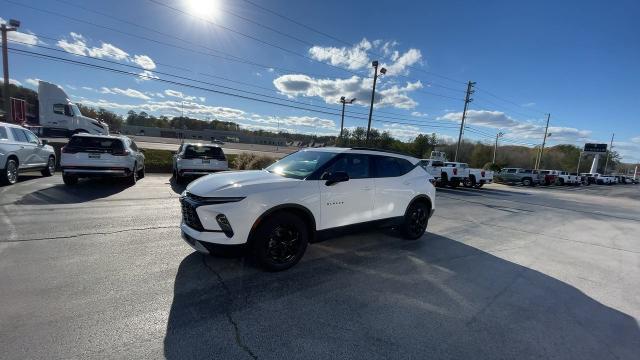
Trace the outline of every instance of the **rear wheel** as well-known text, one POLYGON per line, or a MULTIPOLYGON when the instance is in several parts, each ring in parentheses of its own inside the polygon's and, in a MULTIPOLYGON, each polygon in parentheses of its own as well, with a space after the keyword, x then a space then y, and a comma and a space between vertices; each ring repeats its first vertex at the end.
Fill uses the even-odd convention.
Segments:
POLYGON ((533 183, 531 179, 527 178, 526 178, 522 180, 522 185, 525 186, 532 186, 533 183))
POLYGON ((42 175, 45 176, 52 176, 55 172, 55 158, 52 156, 50 156, 47 163, 47 167, 41 171, 42 175))
POLYGON ((411 204, 405 213, 403 225, 400 227, 404 238, 411 240, 414 240, 420 238, 426 230, 429 216, 429 209, 426 203, 421 201, 418 201, 411 204))
POLYGON ((134 168, 130 175, 126 178, 127 184, 128 184, 132 186, 136 184, 138 179, 138 171, 136 170, 137 168, 137 164, 138 163, 134 164, 134 168))
POLYGON ((307 246, 309 236, 307 224, 297 215, 287 212, 279 212, 269 216, 261 223, 252 237, 251 244, 253 254, 260 265, 267 270, 272 271, 280 271, 285 270, 295 265, 302 258, 307 246))
POLYGON ((18 179, 19 174, 18 163, 14 158, 8 159, 4 169, 0 174, 0 183, 7 185, 11 185, 16 183, 18 179))
POLYGON ((73 175, 71 175, 63 174, 62 179, 63 177, 63 183, 64 181, 65 185, 71 186, 77 184, 78 182, 78 177, 73 175))

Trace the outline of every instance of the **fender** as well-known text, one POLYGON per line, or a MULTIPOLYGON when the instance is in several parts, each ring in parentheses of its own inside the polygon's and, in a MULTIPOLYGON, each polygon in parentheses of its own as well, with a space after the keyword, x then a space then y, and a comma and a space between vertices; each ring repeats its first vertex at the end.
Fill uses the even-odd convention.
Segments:
MULTIPOLYGON (((411 205, 415 202, 419 200, 426 200, 429 206, 430 211, 429 212, 429 217, 433 216, 434 211, 433 207, 433 203, 430 197, 424 194, 419 194, 413 198, 407 206, 407 211, 411 205)), ((405 211, 405 216, 406 214, 406 209, 405 211)))
POLYGON ((301 205, 292 203, 288 203, 275 206, 267 210, 258 217, 252 226, 249 233, 249 242, 255 230, 263 219, 273 213, 281 210, 294 209, 303 212, 310 220, 310 238, 313 239, 315 238, 316 228, 316 221, 314 216, 312 212, 307 208, 301 205))

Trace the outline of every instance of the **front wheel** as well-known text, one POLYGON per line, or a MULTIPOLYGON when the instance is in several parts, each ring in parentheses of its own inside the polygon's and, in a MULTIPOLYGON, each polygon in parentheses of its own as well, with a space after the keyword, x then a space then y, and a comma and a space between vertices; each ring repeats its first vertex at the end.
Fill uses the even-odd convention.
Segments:
POLYGON ((404 221, 401 227, 403 237, 410 240, 414 240, 420 238, 425 233, 428 223, 430 209, 428 207, 426 203, 419 201, 411 204, 407 210, 404 217, 404 221))
POLYGON ((50 156, 47 163, 47 167, 41 171, 42 175, 47 177, 52 176, 55 172, 55 158, 52 156, 50 156))
POLYGON ((251 244, 253 254, 260 265, 268 271, 280 271, 288 269, 296 264, 302 257, 307 247, 309 235, 308 228, 303 220, 297 215, 287 212, 279 212, 268 217, 261 223, 252 237, 251 244))
POLYGON ((533 183, 531 179, 530 179, 527 178, 522 180, 522 185, 525 186, 532 186, 533 183))

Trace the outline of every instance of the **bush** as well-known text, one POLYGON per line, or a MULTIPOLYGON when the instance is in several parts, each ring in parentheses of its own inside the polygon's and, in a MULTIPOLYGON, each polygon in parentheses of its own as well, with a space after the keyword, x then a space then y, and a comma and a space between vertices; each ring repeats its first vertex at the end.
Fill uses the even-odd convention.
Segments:
POLYGON ((501 171, 501 166, 495 163, 487 162, 483 167, 483 169, 497 172, 501 171))
POLYGON ((145 161, 145 171, 152 173, 171 173, 173 165, 172 152, 168 150, 144 149, 145 161))
POLYGON ((268 156, 253 154, 255 153, 246 153, 246 152, 238 155, 230 161, 230 167, 240 170, 257 170, 262 169, 270 165, 276 161, 276 159, 268 156))

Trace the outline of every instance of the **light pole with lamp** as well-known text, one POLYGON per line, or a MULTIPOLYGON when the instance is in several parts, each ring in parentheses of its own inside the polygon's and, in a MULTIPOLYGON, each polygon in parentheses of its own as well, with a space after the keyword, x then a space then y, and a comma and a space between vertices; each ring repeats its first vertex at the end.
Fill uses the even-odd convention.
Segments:
POLYGON ((8 25, 6 23, 1 25, 0 27, 2 42, 3 68, 4 81, 3 94, 4 98, 5 118, 5 122, 10 122, 11 116, 10 115, 11 110, 9 89, 8 46, 7 33, 11 31, 17 31, 20 25, 20 21, 14 19, 10 19, 8 25))
POLYGON ((494 147, 493 158, 493 162, 491 163, 495 164, 496 160, 496 155, 498 143, 498 140, 499 138, 504 136, 504 133, 500 132, 499 131, 496 135, 495 145, 494 147))
POLYGON ((350 99, 352 100, 347 101, 345 97, 343 95, 340 99, 340 101, 342 104, 341 122, 341 126, 340 131, 339 140, 342 142, 344 123, 345 104, 351 104, 357 99, 355 98, 350 99))

